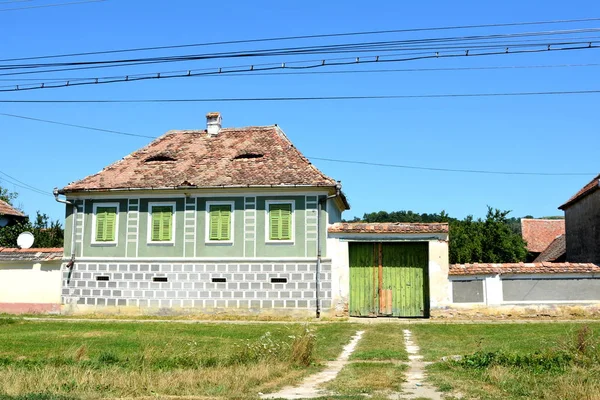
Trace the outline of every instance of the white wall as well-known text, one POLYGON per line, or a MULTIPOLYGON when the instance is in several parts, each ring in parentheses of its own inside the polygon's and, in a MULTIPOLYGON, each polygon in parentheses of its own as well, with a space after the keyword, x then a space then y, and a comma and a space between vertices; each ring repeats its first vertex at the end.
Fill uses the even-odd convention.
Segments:
POLYGON ((17 261, 8 263, 0 263, 0 304, 5 303, 59 304, 61 301, 61 280, 60 261, 42 264, 32 262, 17 261))

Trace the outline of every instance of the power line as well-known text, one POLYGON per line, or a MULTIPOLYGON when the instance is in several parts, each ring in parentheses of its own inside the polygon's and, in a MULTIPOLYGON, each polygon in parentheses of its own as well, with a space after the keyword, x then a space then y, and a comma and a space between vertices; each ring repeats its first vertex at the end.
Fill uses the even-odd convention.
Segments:
POLYGON ((8 178, 13 181, 8 181, 8 183, 12 184, 19 187, 26 189, 39 194, 50 196, 52 196, 49 192, 39 189, 19 180, 9 175, 2 171, 0 171, 0 173, 8 178))
POLYGON ((131 52, 197 47, 237 44, 309 39, 340 37, 402 33, 454 30, 522 26, 560 24, 600 21, 599 17, 591 18, 537 21, 532 21, 504 23, 464 25, 451 26, 399 29, 389 30, 367 31, 304 35, 289 36, 265 38, 234 40, 213 42, 145 47, 99 51, 60 54, 4 59, 0 59, 0 62, 70 57, 79 56, 122 53, 131 52))
POLYGON ((404 165, 368 162, 364 161, 345 160, 326 158, 314 157, 306 156, 307 158, 316 160, 340 163, 355 164, 383 167, 407 169, 420 170, 447 172, 452 172, 469 173, 484 174, 507 175, 521 175, 544 176, 569 176, 592 175, 597 175, 597 172, 581 173, 577 172, 573 173, 556 173, 534 172, 523 172, 501 171, 480 170, 458 169, 440 168, 404 165))
POLYGON ((254 65, 248 65, 237 69, 219 68, 155 73, 149 74, 129 75, 113 77, 101 77, 89 79, 81 78, 70 81, 54 81, 0 86, 0 92, 9 92, 91 85, 133 82, 146 80, 179 78, 246 73, 254 73, 278 70, 302 70, 363 64, 404 62, 428 59, 474 57, 501 55, 508 55, 560 51, 587 50, 600 48, 600 46, 588 43, 583 46, 571 47, 553 47, 544 44, 544 48, 528 50, 510 50, 506 48, 501 51, 478 53, 474 53, 469 50, 462 51, 458 54, 445 54, 437 52, 433 54, 403 58, 388 59, 383 56, 370 56, 366 58, 345 58, 349 61, 320 60, 317 64, 297 65, 299 63, 263 64, 267 67, 258 67, 254 65))
MULTIPOLYGON (((296 75, 343 74, 382 73, 405 72, 422 72, 455 71, 487 70, 536 69, 565 68, 594 67, 599 67, 600 63, 588 63, 584 64, 551 64, 529 65, 495 66, 467 67, 426 68, 379 69, 363 70, 347 70, 325 71, 309 71, 271 72, 263 72, 233 73, 225 75, 221 74, 207 75, 202 77, 229 76, 273 76, 296 75)), ((119 76, 112 76, 110 77, 63 77, 47 78, 46 83, 56 83, 66 81, 113 79, 121 77, 119 76)), ((8 82, 13 81, 38 81, 30 85, 41 85, 40 78, 20 78, 16 79, 8 78, 0 78, 0 81, 4 81, 8 82)), ((151 75, 155 75, 158 73, 153 73, 151 75)))
MULTIPOLYGON (((481 174, 512 175, 527 175, 550 176, 565 176, 588 175, 594 175, 598 173, 585 173, 581 172, 567 173, 522 172, 502 171, 479 170, 459 169, 440 168, 416 166, 379 163, 351 160, 345 160, 307 156, 308 159, 332 162, 366 165, 382 167, 410 169, 446 172, 474 173, 481 174)), ((30 117, 4 113, 0 113, 0 115, 35 121, 74 127, 81 129, 112 133, 121 135, 134 136, 155 139, 159 137, 142 135, 126 132, 110 130, 93 127, 53 121, 30 117)))
MULTIPOLYGON (((555 36, 576 33, 584 33, 599 32, 600 28, 570 30, 526 32, 505 34, 483 35, 456 37, 416 39, 397 41, 351 43, 330 45, 279 48, 211 53, 126 59, 62 62, 58 63, 14 64, 0 65, 0 69, 4 70, 33 69, 74 66, 71 70, 76 69, 88 69, 92 66, 105 68, 123 65, 143 65, 161 63, 234 58, 261 57, 267 57, 288 55, 329 54, 355 52, 384 52, 404 50, 438 50, 457 49, 457 43, 460 47, 483 48, 487 46, 481 46, 481 40, 491 39, 496 40, 501 39, 546 36, 555 36), (407 45, 422 45, 430 44, 436 47, 407 47, 407 45), (471 44, 462 44, 467 41, 471 44)), ((515 47, 526 46, 522 43, 513 43, 505 44, 493 42, 496 46, 507 47, 515 47)), ((590 43, 590 38, 579 38, 585 42, 577 42, 577 44, 590 43)), ((47 71, 36 71, 31 73, 49 72, 47 71)), ((490 42, 483 42, 484 45, 490 42)))
POLYGON ((188 103, 223 102, 265 102, 288 101, 327 101, 354 100, 375 100, 398 99, 465 98, 494 97, 535 96, 571 95, 592 94, 600 94, 600 89, 596 90, 547 91, 527 92, 508 92, 486 93, 454 93, 419 95, 367 95, 345 96, 318 96, 296 97, 258 97, 236 98, 207 98, 185 99, 104 99, 80 100, 0 100, 0 103, 13 103, 58 104, 97 104, 120 103, 188 103))
POLYGON ((129 133, 118 131, 99 128, 95 128, 79 125, 48 120, 18 115, 5 113, 0 113, 1 116, 5 116, 10 117, 47 123, 78 128, 103 132, 138 137, 149 138, 153 139, 157 137, 144 135, 129 133))
POLYGON ((21 10, 30 9, 43 8, 52 7, 65 6, 82 4, 86 3, 99 2, 107 1, 105 0, 83 0, 85 1, 80 1, 64 3, 60 3, 41 5, 23 7, 4 9, 0 9, 0 12, 14 11, 21 10))

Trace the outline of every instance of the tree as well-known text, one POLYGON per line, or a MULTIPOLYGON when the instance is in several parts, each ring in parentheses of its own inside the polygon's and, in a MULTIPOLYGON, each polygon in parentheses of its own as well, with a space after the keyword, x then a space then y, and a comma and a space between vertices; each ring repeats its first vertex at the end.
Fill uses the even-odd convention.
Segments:
MULTIPOLYGON (((44 213, 37 211, 33 224, 28 219, 10 226, 0 227, 0 247, 16 247, 17 239, 20 234, 27 231, 32 233, 35 237, 33 248, 52 247, 62 247, 64 244, 64 231, 61 224, 58 220, 53 221, 44 213)), ((0 187, 0 198, 10 204, 17 198, 18 194, 14 192, 9 192, 7 189, 0 187)))
MULTIPOLYGON (((377 223, 390 222, 420 222, 424 223, 449 222, 449 255, 450 263, 469 263, 478 262, 495 263, 524 261, 527 255, 526 244, 521 235, 520 218, 508 217, 510 211, 502 211, 488 206, 488 209, 485 220, 475 219, 471 214, 462 220, 450 217, 444 210, 439 213, 429 214, 425 213, 420 214, 405 210, 390 212, 382 211, 364 214, 362 222, 373 222, 377 223)), ((359 222, 356 217, 352 222, 359 222)))

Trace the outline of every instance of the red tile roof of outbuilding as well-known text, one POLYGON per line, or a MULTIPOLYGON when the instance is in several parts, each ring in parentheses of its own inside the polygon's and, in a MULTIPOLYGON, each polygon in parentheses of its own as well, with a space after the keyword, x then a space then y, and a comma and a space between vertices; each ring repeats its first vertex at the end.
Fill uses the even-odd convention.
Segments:
POLYGON ((527 243, 527 250, 531 252, 540 253, 546 249, 558 236, 565 233, 565 219, 521 219, 522 237, 527 243))
POLYGON ((582 198, 598 189, 600 186, 600 174, 587 184, 566 202, 558 208, 564 210, 577 201, 582 198))
POLYGON ((532 261, 535 262, 552 262, 565 255, 566 251, 566 235, 563 234, 559 236, 542 252, 532 261))
POLYGON ((5 261, 53 261, 62 259, 64 250, 63 248, 32 248, 26 249, 14 248, 0 247, 0 262, 5 261))
POLYGON ((375 233, 379 234, 392 233, 448 233, 448 223, 336 223, 328 228, 328 233, 375 233))
POLYGON ((9 215, 14 216, 25 217, 25 215, 21 211, 17 210, 9 204, 6 202, 2 200, 0 200, 0 215, 9 215))
POLYGON ((461 264, 450 264, 449 275, 485 275, 508 274, 565 274, 572 273, 600 273, 600 267, 592 263, 562 263, 541 262, 537 263, 483 263, 461 264))

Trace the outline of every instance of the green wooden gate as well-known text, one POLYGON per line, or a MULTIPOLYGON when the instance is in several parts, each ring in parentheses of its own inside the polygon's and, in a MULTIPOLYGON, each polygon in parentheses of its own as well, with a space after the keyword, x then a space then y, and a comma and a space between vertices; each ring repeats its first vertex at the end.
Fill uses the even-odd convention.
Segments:
POLYGON ((427 317, 429 313, 428 286, 428 243, 374 243, 350 242, 349 247, 350 273, 350 287, 349 310, 351 316, 373 316, 418 317, 427 317))

